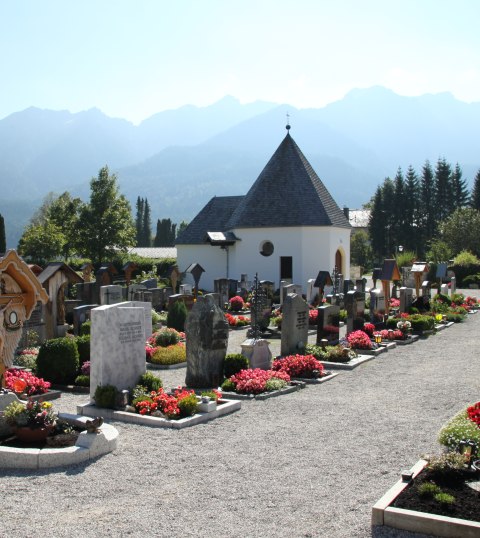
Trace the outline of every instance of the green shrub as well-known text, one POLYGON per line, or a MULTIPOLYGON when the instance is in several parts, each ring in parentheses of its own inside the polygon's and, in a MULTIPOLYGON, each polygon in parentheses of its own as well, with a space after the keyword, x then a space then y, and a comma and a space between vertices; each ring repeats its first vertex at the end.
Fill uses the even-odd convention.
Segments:
POLYGON ((197 412, 198 406, 198 402, 197 398, 195 394, 190 395, 185 397, 179 400, 177 404, 183 417, 193 416, 197 412))
POLYGON ((139 391, 138 395, 132 399, 131 406, 135 407, 137 403, 144 401, 153 402, 153 400, 147 393, 139 391))
POLYGON ((86 375, 78 375, 75 379, 74 384, 78 386, 83 386, 87 387, 90 386, 90 376, 86 375))
POLYGON ((455 497, 447 493, 441 492, 434 495, 434 500, 438 502, 442 505, 445 506, 449 506, 455 503, 455 497))
POLYGON ((105 385, 103 386, 99 385, 96 389, 94 395, 94 399, 97 407, 104 408, 115 408, 117 393, 117 388, 111 385, 105 385))
POLYGON ((397 328, 397 324, 400 320, 401 322, 401 318, 391 318, 391 317, 387 319, 386 324, 386 328, 389 329, 396 330, 397 328))
POLYGON ((187 315, 187 310, 186 306, 183 301, 175 301, 169 308, 168 312, 167 321, 167 326, 175 329, 179 331, 183 332, 185 328, 185 322, 187 315))
POLYGON ((151 362, 155 364, 165 365, 178 364, 186 361, 186 352, 185 345, 177 344, 166 347, 158 347, 152 355, 151 358, 151 362))
POLYGON ((435 323, 435 318, 431 316, 422 315, 418 314, 413 314, 415 315, 410 316, 409 320, 412 326, 412 330, 417 332, 422 331, 430 330, 434 329, 435 323))
POLYGON ((266 381, 266 383, 265 390, 269 392, 277 390, 280 390, 286 387, 288 383, 284 380, 276 378, 271 378, 266 381))
POLYGON ((227 379, 236 374, 240 371, 244 369, 248 369, 249 365, 248 359, 244 356, 240 354, 227 354, 224 360, 224 365, 223 369, 224 373, 224 377, 227 379))
POLYGON ((152 316, 152 324, 156 325, 162 322, 162 316, 153 309, 152 310, 151 312, 152 316))
POLYGON ((81 336, 77 336, 75 339, 79 355, 80 366, 85 362, 90 360, 90 334, 86 334, 81 336))
POLYGON ((418 486, 417 490, 420 497, 427 498, 431 498, 435 495, 442 492, 441 488, 439 486, 432 482, 424 482, 418 486))
POLYGON ((347 311, 343 309, 339 311, 339 320, 345 322, 347 321, 347 311))
POLYGON ((320 360, 326 360, 327 351, 322 348, 321 346, 307 343, 305 347, 305 354, 312 355, 317 359, 320 360))
POLYGON ((456 415, 445 424, 441 429, 438 436, 439 443, 445 446, 450 450, 454 451, 458 451, 461 441, 473 441, 480 448, 480 429, 473 421, 468 418, 467 410, 465 409, 456 415))
POLYGON ((470 285, 471 284, 475 284, 479 285, 480 283, 480 273, 476 274, 475 274, 467 276, 463 279, 462 285, 465 287, 470 285))
POLYGON ((464 316, 461 314, 453 313, 449 313, 447 312, 446 316, 446 320, 449 322, 459 323, 463 321, 464 320, 464 316))
POLYGON ((465 295, 461 293, 453 293, 450 298, 451 302, 458 306, 464 303, 465 299, 465 295))
POLYGON ((137 383, 141 386, 145 387, 148 392, 154 391, 158 391, 158 389, 163 387, 163 383, 161 379, 150 372, 146 372, 140 376, 137 383))
POLYGON ((81 336, 86 335, 90 335, 91 329, 91 321, 86 321, 80 326, 79 335, 81 336))
POLYGON ((229 392, 235 392, 236 388, 236 386, 234 382, 229 379, 227 379, 222 383, 221 387, 222 391, 229 392))
POLYGON ((37 360, 36 372, 37 376, 56 384, 68 384, 74 381, 79 368, 79 355, 75 339, 65 337, 45 341, 40 348, 37 360))
POLYGON ((480 265, 480 259, 469 251, 465 250, 456 255, 453 261, 454 265, 464 266, 463 267, 471 265, 480 265))
POLYGON ((174 329, 168 328, 163 328, 155 334, 155 342, 157 346, 166 347, 177 344, 180 340, 180 336, 178 332, 174 329))
POLYGON ((202 391, 201 394, 202 397, 211 397, 209 398, 213 401, 218 401, 218 395, 212 390, 208 390, 210 391, 202 391))

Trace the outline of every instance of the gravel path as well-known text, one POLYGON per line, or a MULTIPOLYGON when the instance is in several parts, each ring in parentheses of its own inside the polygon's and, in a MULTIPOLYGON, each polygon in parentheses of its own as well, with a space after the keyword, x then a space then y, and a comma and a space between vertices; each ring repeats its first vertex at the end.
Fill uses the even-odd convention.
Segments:
MULTIPOLYGON (((296 393, 264 401, 243 402, 241 411, 206 424, 177 431, 113 423, 120 430, 120 447, 116 452, 84 465, 50 471, 0 471, 1 510, 0 535, 12 537, 62 536, 242 537, 404 537, 420 535, 370 528, 371 507, 398 479, 401 470, 412 466, 422 454, 440 451, 435 437, 443 423, 469 403, 480 399, 480 366, 477 337, 480 326, 480 314, 469 316, 468 320, 423 341, 391 351, 320 386, 311 386, 296 393)), ((85 395, 63 394, 55 406, 62 411, 74 412, 76 404, 85 402, 85 395)), ((183 383, 185 369, 160 373, 166 387, 183 383)))

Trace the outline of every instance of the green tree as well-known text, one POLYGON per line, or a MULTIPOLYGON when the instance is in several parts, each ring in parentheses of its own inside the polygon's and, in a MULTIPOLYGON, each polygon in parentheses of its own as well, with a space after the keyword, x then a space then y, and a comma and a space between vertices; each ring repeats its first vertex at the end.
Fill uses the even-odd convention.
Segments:
POLYGON ((177 236, 187 228, 189 224, 187 221, 182 220, 178 226, 177 231, 177 236))
POLYGON ((373 261, 373 254, 368 235, 365 231, 361 230, 351 235, 350 249, 351 261, 352 265, 358 265, 368 270, 372 267, 373 261))
POLYGON ((399 167, 393 183, 394 188, 392 213, 391 234, 395 246, 401 245, 405 245, 406 238, 405 217, 405 184, 402 169, 399 167))
POLYGON ((33 263, 43 265, 61 257, 64 247, 65 237, 59 227, 49 221, 42 224, 29 224, 26 228, 19 242, 18 247, 19 253, 33 263))
POLYGON ((469 195, 466 180, 462 178, 462 170, 457 162, 452 175, 453 202, 455 208, 459 208, 467 206, 469 199, 469 195))
POLYGON ((46 212, 46 219, 56 226, 60 230, 63 235, 65 240, 62 252, 64 259, 67 259, 72 253, 77 245, 77 235, 79 227, 79 221, 80 213, 83 203, 79 198, 72 198, 69 192, 66 192, 52 200, 46 212))
POLYGON ((406 251, 417 251, 418 247, 418 238, 419 208, 418 202, 420 195, 418 178, 414 168, 410 165, 407 171, 405 182, 405 197, 403 205, 404 217, 404 235, 402 239, 402 244, 406 251))
POLYGON ((145 198, 144 207, 143 219, 142 230, 142 246, 146 247, 150 247, 152 242, 152 233, 151 224, 150 207, 147 198, 145 198))
POLYGON ((474 182, 473 188, 471 194, 470 202, 470 206, 475 209, 480 210, 480 171, 479 169, 475 177, 474 182))
MULTIPOLYGON (((436 229, 435 188, 435 182, 432 167, 427 159, 422 169, 422 176, 420 184, 420 201, 419 218, 418 222, 419 226, 419 240, 417 244, 421 246, 426 245, 429 240, 434 236, 436 229)), ((423 248, 419 248, 419 254, 421 255, 425 254, 423 248)))
POLYGON ((368 227, 373 253, 378 262, 383 255, 384 255, 386 246, 385 215, 383 195, 383 190, 381 186, 378 186, 372 201, 371 210, 368 227))
POLYGON ((452 251, 447 244, 443 241, 439 239, 434 239, 429 242, 429 249, 426 254, 426 259, 430 262, 436 263, 440 262, 444 262, 450 260, 452 256, 452 251))
POLYGON ((0 213, 0 253, 5 253, 6 251, 6 238, 5 225, 4 218, 0 213))
POLYGON ((444 220, 455 210, 451 167, 444 158, 438 160, 435 171, 435 195, 436 221, 439 222, 444 220))
POLYGON ((458 208, 444 221, 439 226, 441 238, 446 244, 452 252, 455 255, 462 251, 467 250, 478 256, 480 255, 480 211, 472 208, 458 208))
POLYGON ((156 235, 154 241, 154 246, 159 247, 170 247, 174 246, 175 242, 176 232, 176 224, 172 223, 170 219, 158 219, 157 222, 156 235))
POLYGON ((143 231, 144 211, 144 200, 138 196, 136 204, 136 217, 135 221, 136 233, 136 246, 141 247, 143 240, 143 234, 142 236, 143 231))
POLYGON ((100 263, 113 257, 118 250, 124 251, 135 244, 135 225, 132 218, 130 205, 125 196, 120 194, 115 174, 110 175, 107 165, 100 170, 97 178, 92 178, 90 185, 91 190, 89 203, 83 206, 80 215, 82 226, 78 229, 79 242, 82 254, 88 257, 94 262, 100 263))

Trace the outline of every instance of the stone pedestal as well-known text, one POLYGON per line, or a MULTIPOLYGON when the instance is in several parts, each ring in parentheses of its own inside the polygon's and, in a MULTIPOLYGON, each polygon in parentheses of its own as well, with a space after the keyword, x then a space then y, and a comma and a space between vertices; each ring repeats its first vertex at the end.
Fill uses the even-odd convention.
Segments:
POLYGON ((249 360, 250 368, 254 369, 259 368, 265 370, 271 369, 272 358, 272 354, 269 348, 269 341, 262 339, 246 339, 241 345, 241 354, 249 360))

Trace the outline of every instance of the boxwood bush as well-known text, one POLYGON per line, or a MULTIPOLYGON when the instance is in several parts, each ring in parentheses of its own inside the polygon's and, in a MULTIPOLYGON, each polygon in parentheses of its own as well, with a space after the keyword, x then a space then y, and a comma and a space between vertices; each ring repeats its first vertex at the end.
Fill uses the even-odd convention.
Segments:
POLYGON ((433 330, 435 325, 435 318, 431 316, 417 314, 410 316, 409 320, 411 323, 413 332, 417 332, 429 330, 433 330))
POLYGON ((170 307, 168 311, 167 322, 167 326, 175 329, 178 331, 183 332, 185 329, 185 322, 187 315, 187 308, 183 301, 175 301, 170 307))
POLYGON ((45 341, 40 348, 37 360, 36 372, 38 377, 41 377, 55 384, 69 384, 74 382, 79 368, 79 355, 77 345, 74 338, 64 337, 45 341))
POLYGON ((80 366, 85 362, 90 361, 90 334, 84 334, 86 335, 76 337, 75 340, 77 347, 79 355, 80 366))
POLYGON ((166 347, 157 347, 151 357, 151 362, 154 364, 165 365, 169 365, 181 363, 186 361, 186 352, 185 345, 177 344, 166 347))
POLYGON ((244 356, 240 354, 227 354, 224 360, 224 377, 227 379, 236 374, 241 370, 249 368, 249 363, 248 359, 244 356))

